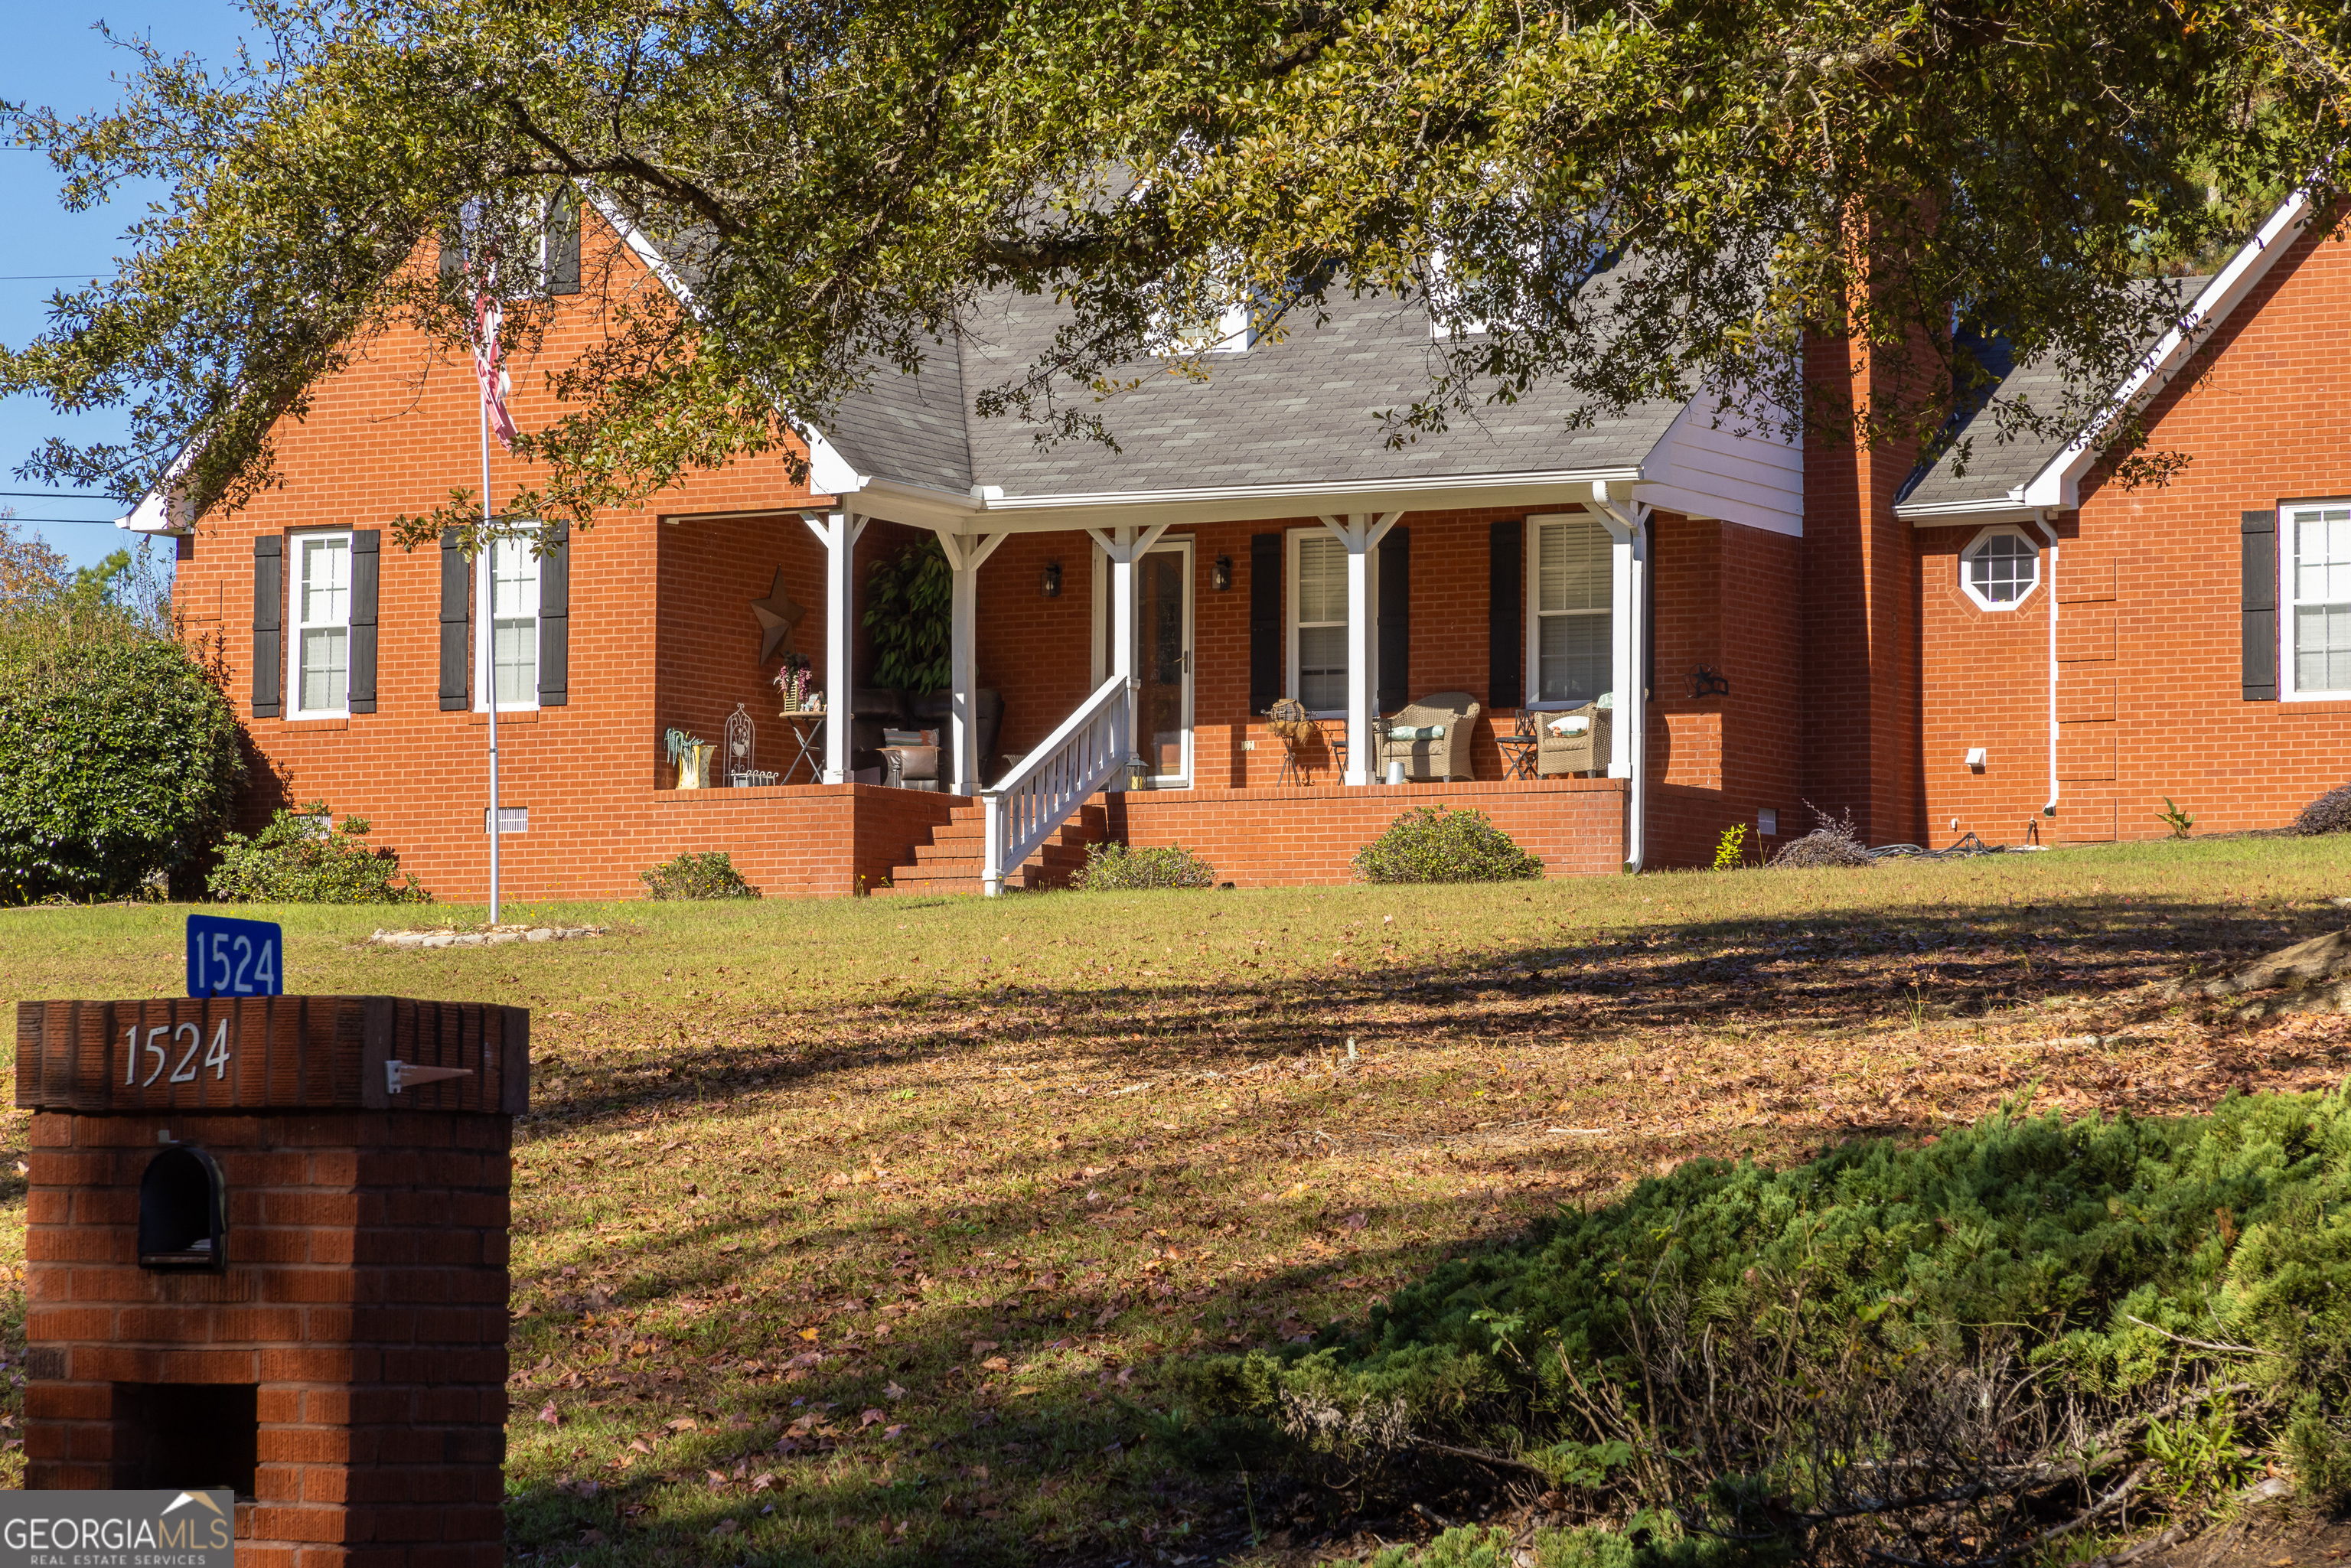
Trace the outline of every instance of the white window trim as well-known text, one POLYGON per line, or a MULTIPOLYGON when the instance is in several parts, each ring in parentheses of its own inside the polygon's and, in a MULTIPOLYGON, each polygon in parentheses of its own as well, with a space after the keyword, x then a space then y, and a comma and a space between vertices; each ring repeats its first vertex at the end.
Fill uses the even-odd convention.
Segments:
POLYGON ((2298 687, 2294 629, 2296 601, 2294 594, 2294 554, 2292 514, 2295 512, 2351 506, 2351 497, 2325 497, 2278 503, 2274 515, 2275 559, 2277 577, 2275 598, 2278 630, 2278 699, 2288 702, 2351 702, 2351 689, 2325 689, 2304 692, 2298 687))
MULTIPOLYGON (((496 594, 493 583, 490 602, 475 604, 475 612, 482 621, 475 629, 474 712, 487 713, 489 696, 494 690, 496 616, 491 612, 496 594)), ((532 570, 539 574, 541 606, 532 616, 533 674, 528 699, 499 702, 499 714, 536 712, 539 707, 540 642, 543 632, 543 557, 531 556, 532 570)), ((507 538, 518 538, 528 544, 536 541, 538 524, 516 524, 517 533, 507 538)), ((483 584, 483 574, 476 569, 473 584, 477 591, 483 584)))
MULTIPOLYGON (((1528 516, 1522 527, 1524 559, 1521 567, 1524 606, 1524 641, 1522 671, 1525 692, 1521 711, 1535 712, 1569 711, 1585 705, 1571 700, 1541 700, 1540 536, 1542 527, 1552 525, 1589 525, 1607 530, 1586 512, 1528 516)), ((1612 569, 1610 604, 1605 612, 1584 612, 1592 614, 1605 613, 1612 618, 1612 648, 1614 613, 1614 576, 1612 569)), ((1614 676, 1613 663, 1610 678, 1613 686, 1614 676)))
POLYGON ((350 585, 347 585, 342 626, 345 632, 346 674, 342 703, 331 707, 308 708, 302 706, 302 649, 305 631, 318 628, 306 625, 301 617, 303 578, 303 546, 322 539, 340 538, 345 541, 347 570, 355 570, 351 558, 352 532, 349 529, 317 529, 294 532, 287 538, 287 604, 284 618, 286 632, 286 712, 291 719, 350 717, 350 658, 351 643, 350 585))
MULTIPOLYGON (((1301 583, 1300 542, 1309 538, 1335 539, 1330 529, 1319 525, 1287 530, 1284 582, 1284 620, 1287 648, 1285 695, 1301 695, 1299 592, 1301 583)), ((1372 643, 1374 664, 1370 686, 1376 706, 1377 663, 1378 549, 1373 548, 1367 566, 1366 614, 1373 623, 1372 643)), ((1347 719, 1350 714, 1343 705, 1336 709, 1309 710, 1316 719, 1347 719)))
POLYGON ((1995 525, 1980 529, 1958 553, 1958 576, 1959 588, 1972 604, 1983 612, 1994 613, 2011 612, 2030 602, 2043 585, 2043 576, 2041 544, 2022 528, 2014 525, 1995 525), (1984 597, 1973 584, 1970 567, 1972 558, 1988 541, 1998 537, 2012 537, 2025 543, 2032 557, 2033 573, 2032 584, 2013 601, 1996 601, 1984 597))

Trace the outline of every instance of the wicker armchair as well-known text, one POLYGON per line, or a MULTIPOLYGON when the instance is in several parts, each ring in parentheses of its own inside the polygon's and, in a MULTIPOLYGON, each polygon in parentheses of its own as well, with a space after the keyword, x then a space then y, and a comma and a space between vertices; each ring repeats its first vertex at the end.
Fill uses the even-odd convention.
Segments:
POLYGON ((1470 738, 1480 706, 1467 692, 1440 692, 1426 696, 1380 722, 1377 777, 1384 778, 1391 762, 1403 761, 1406 779, 1417 780, 1471 779, 1470 738), (1434 730, 1439 733, 1425 738, 1396 739, 1397 730, 1434 730))
POLYGON ((1604 772, 1610 765, 1613 710, 1589 704, 1563 713, 1545 713, 1536 716, 1539 737, 1535 770, 1539 777, 1587 772, 1604 772), (1557 723, 1580 717, 1587 721, 1579 733, 1561 734, 1553 727, 1557 723))

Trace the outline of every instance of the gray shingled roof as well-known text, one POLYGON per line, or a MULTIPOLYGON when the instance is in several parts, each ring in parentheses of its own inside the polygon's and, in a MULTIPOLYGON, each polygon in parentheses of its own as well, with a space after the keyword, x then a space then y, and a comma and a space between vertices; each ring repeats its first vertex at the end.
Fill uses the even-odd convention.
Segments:
POLYGON ((1097 405, 1118 449, 1080 436, 1040 446, 1034 426, 1007 418, 981 419, 970 412, 972 393, 1019 377, 1049 346, 1066 314, 1050 300, 1008 292, 990 298, 967 323, 956 350, 935 354, 917 379, 879 371, 871 388, 844 401, 822 427, 844 457, 867 476, 961 490, 975 483, 1000 487, 1007 497, 1130 493, 1207 487, 1348 484, 1635 466, 1649 456, 1679 411, 1677 403, 1649 402, 1571 431, 1566 423, 1582 401, 1565 386, 1541 387, 1514 403, 1493 403, 1451 421, 1449 430, 1389 450, 1382 416, 1425 394, 1437 366, 1427 314, 1390 298, 1332 298, 1327 323, 1295 319, 1286 340, 1210 358, 1208 381, 1197 383, 1155 362, 1133 368, 1142 383, 1097 405), (959 403, 965 416, 954 429, 946 410, 959 403))
MULTIPOLYGON (((2064 451, 2071 438, 2022 432, 2011 439, 2001 439, 1989 400, 1957 423, 1948 437, 1950 444, 1925 473, 1916 477, 1899 503, 1903 507, 2005 502, 2064 451), (1970 444, 1963 475, 1957 472, 1962 442, 1970 444)), ((2070 382, 2053 361, 2045 356, 2008 371, 1992 391, 1992 397, 2023 403, 2043 413, 2061 409, 2070 382)), ((2193 300, 2210 280, 2200 277, 2172 280, 2149 280, 2139 287, 2150 290, 2165 281, 2176 283, 2184 300, 2193 300)), ((1996 340, 1977 349, 1989 359, 1998 350, 1996 340)))

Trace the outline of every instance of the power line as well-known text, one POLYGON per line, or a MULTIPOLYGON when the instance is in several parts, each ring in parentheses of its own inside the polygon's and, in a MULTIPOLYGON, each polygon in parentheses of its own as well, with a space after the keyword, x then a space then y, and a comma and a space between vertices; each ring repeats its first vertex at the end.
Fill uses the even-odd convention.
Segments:
POLYGON ((0 275, 0 281, 61 280, 86 278, 95 281, 95 275, 84 273, 56 275, 0 275))
POLYGON ((0 490, 0 497, 37 498, 92 499, 111 502, 118 498, 104 492, 78 491, 75 492, 26 491, 0 490))
POLYGON ((0 522, 14 523, 69 524, 85 524, 94 526, 114 527, 117 519, 106 518, 73 518, 8 517, 0 518, 0 522))

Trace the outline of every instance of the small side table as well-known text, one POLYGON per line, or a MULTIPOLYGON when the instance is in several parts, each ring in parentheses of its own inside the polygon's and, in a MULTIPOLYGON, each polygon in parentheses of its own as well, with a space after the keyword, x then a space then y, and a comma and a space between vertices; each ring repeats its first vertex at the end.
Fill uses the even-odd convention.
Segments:
POLYGON ((797 754, 781 773, 780 783, 790 784, 797 771, 805 764, 810 775, 810 783, 823 783, 825 756, 823 741, 828 716, 824 711, 803 710, 780 715, 796 745, 797 754))
POLYGON ((1530 779, 1534 777, 1534 768, 1540 738, 1531 727, 1530 715, 1521 710, 1516 727, 1509 733, 1497 733, 1497 744, 1508 767, 1505 779, 1530 779))

